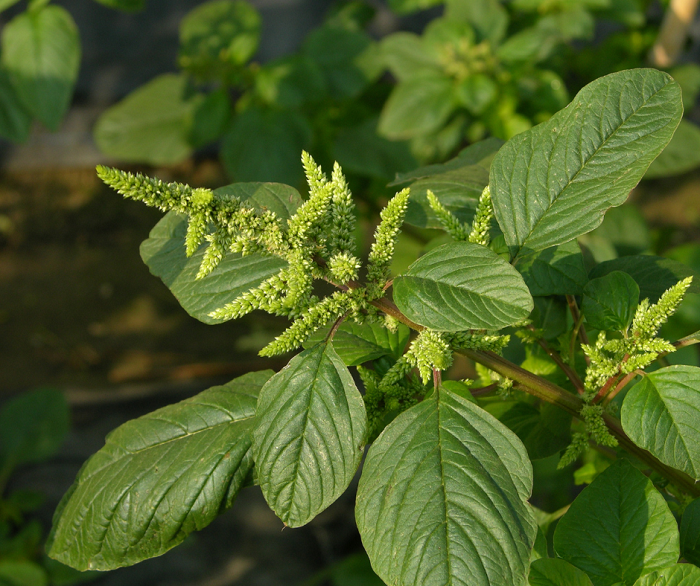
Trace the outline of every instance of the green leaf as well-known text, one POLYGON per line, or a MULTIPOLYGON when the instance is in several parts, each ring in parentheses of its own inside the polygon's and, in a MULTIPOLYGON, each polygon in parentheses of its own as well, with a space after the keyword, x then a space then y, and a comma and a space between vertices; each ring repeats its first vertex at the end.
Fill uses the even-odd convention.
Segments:
POLYGON ((363 551, 362 553, 352 555, 344 559, 339 563, 334 566, 330 574, 332 586, 385 586, 372 569, 369 559, 363 551))
POLYGON ((499 401, 485 407, 487 411, 505 425, 519 437, 525 446, 531 460, 543 459, 553 455, 565 449, 571 440, 571 416, 563 412, 560 408, 544 403, 538 408, 530 404, 519 401, 499 401))
POLYGON ((253 447, 258 481, 268 504, 287 526, 298 527, 306 524, 335 501, 348 487, 361 461, 367 433, 367 419, 364 402, 350 374, 331 344, 320 343, 293 358, 285 368, 269 380, 260 393, 256 415, 257 422, 253 437, 253 447))
POLYGON ((639 302, 639 287, 631 276, 621 271, 613 271, 602 277, 589 281, 584 288, 583 292, 582 311, 586 318, 587 323, 594 329, 612 331, 626 331, 633 319, 639 302))
POLYGON ((588 238, 604 239, 613 245, 619 256, 642 254, 651 248, 651 235, 647 222, 638 207, 632 204, 624 204, 618 207, 608 210, 601 225, 588 235, 588 238))
POLYGON ((700 498, 697 498, 687 505, 682 516, 680 528, 680 533, 681 555, 688 561, 696 565, 700 564, 700 498))
POLYGON ((221 155, 222 161, 227 172, 235 181, 273 181, 296 185, 302 177, 302 167, 300 161, 300 152, 307 147, 311 137, 311 131, 305 118, 296 112, 250 109, 235 117, 232 126, 222 140, 221 155))
POLYGON ((48 576, 42 567, 32 561, 3 559, 5 560, 0 560, 0 584, 3 586, 48 586, 48 576))
POLYGON ((438 57, 434 52, 426 50, 423 39, 414 33, 404 32, 397 32, 384 38, 380 44, 381 57, 387 68, 398 81, 404 81, 413 77, 419 77, 424 74, 432 74, 442 70, 438 57))
POLYGON ((237 254, 227 254, 219 265, 212 273, 201 279, 195 279, 204 255, 204 247, 189 258, 185 256, 185 236, 187 228, 187 219, 171 211, 163 217, 150 232, 149 238, 141 244, 141 257, 154 275, 161 278, 189 315, 205 323, 212 324, 221 323, 221 320, 209 317, 209 313, 223 306, 275 274, 285 266, 285 262, 276 257, 253 254, 243 257, 237 254))
POLYGON ((28 10, 15 17, 5 26, 2 36, 2 62, 18 97, 25 108, 51 130, 57 130, 70 103, 79 68, 81 54, 78 30, 70 14, 59 6, 52 5, 36 10, 28 10))
POLYGON ((106 6, 127 12, 136 12, 142 10, 145 6, 145 0, 95 0, 98 2, 106 6))
POLYGON ((271 211, 275 213, 277 217, 284 221, 289 220, 303 203, 302 199, 298 191, 289 185, 278 183, 266 183, 253 182, 249 183, 236 183, 221 187, 214 190, 215 196, 220 197, 233 196, 244 202, 247 206, 251 206, 259 212, 271 211))
POLYGON ((124 161, 149 163, 156 165, 165 165, 174 164, 183 160, 191 154, 193 147, 189 140, 191 121, 199 102, 196 95, 188 95, 188 79, 183 75, 165 74, 157 77, 128 95, 125 99, 109 109, 99 118, 94 131, 94 137, 98 147, 105 154, 124 161))
POLYGON ((676 565, 651 573, 639 579, 633 586, 695 586, 700 583, 700 569, 694 566, 687 564, 676 564, 676 565))
POLYGON ((676 562, 679 556, 679 540, 676 522, 663 497, 654 487, 652 482, 625 460, 618 460, 598 476, 592 484, 583 490, 557 525, 554 535, 554 547, 557 554, 588 574, 595 586, 611 586, 619 581, 626 586, 632 586, 640 576, 676 562))
POLYGON ((52 389, 38 389, 21 394, 6 403, 0 412, 0 455, 10 461, 13 465, 43 461, 56 453, 64 441, 70 427, 69 408, 62 392, 52 389))
POLYGON ((623 428, 634 442, 650 452, 664 463, 686 473, 696 480, 700 480, 700 430, 697 425, 700 420, 700 368, 689 366, 670 366, 656 371, 647 375, 628 392, 622 405, 621 418, 623 428))
POLYGON ((497 55, 499 59, 508 64, 519 64, 525 62, 537 63, 545 59, 551 55, 554 49, 560 42, 558 35, 553 35, 551 31, 536 27, 528 27, 510 37, 498 48, 497 55))
POLYGON ((189 131, 186 140, 195 148, 199 148, 218 139, 224 133, 231 114, 231 103, 227 91, 221 88, 206 95, 199 94, 192 111, 189 131))
POLYGON ((466 2, 459 0, 446 0, 446 17, 466 22, 473 26, 478 35, 478 41, 487 40, 496 47, 505 36, 509 20, 507 11, 498 0, 482 0, 466 2))
POLYGON ((29 135, 31 129, 32 117, 24 108, 11 84, 6 71, 0 68, 0 136, 1 136, 13 142, 21 143, 26 141, 29 135))
POLYGON ((527 503, 532 488, 532 468, 523 445, 513 433, 473 403, 443 389, 401 414, 388 425, 369 450, 358 488, 356 511, 357 526, 375 571, 386 583, 413 586, 440 584, 479 586, 526 586, 530 555, 537 529, 531 507, 527 503))
POLYGON ((384 106, 380 118, 378 129, 379 133, 390 139, 408 139, 436 131, 443 126, 456 107, 453 80, 441 73, 437 72, 412 77, 400 83, 392 92, 384 106))
POLYGON ((394 282, 394 301, 408 318, 429 328, 442 331, 458 331, 470 329, 482 329, 497 330, 526 318, 533 309, 533 300, 520 274, 510 265, 490 250, 480 245, 463 242, 458 242, 443 245, 429 252, 412 264, 404 275, 397 277, 394 282))
POLYGON ((670 74, 682 88, 684 110, 691 111, 694 107, 700 92, 700 65, 693 63, 687 63, 674 67, 669 72, 670 74))
POLYGON ((658 157, 652 163, 644 177, 647 179, 679 175, 700 166, 700 128, 696 125, 683 119, 669 144, 658 157))
POLYGON ((391 10, 399 14, 404 14, 428 8, 442 3, 444 0, 389 0, 389 5, 391 10))
MULTIPOLYGON (((403 324, 398 325, 396 332, 392 332, 380 324, 358 324, 354 322, 344 322, 338 329, 333 338, 333 347, 346 366, 356 366, 383 356, 390 356, 397 360, 403 353, 410 337, 410 330, 403 324)), ((325 340, 331 328, 320 328, 304 344, 304 348, 310 348, 325 340)))
POLYGON ((541 251, 522 256, 520 262, 515 265, 520 273, 533 296, 566 295, 580 295, 587 282, 588 278, 580 248, 577 241, 573 240, 567 243, 541 251))
POLYGON ((391 141, 381 137, 376 133, 377 118, 371 118, 363 122, 342 130, 338 133, 333 146, 334 157, 339 163, 344 171, 377 178, 390 179, 399 171, 405 172, 416 167, 417 163, 411 152, 408 144, 404 142, 391 141))
MULTIPOLYGON (((395 186, 419 179, 431 178, 448 172, 472 166, 478 166, 488 171, 495 155, 505 142, 495 137, 491 137, 487 139, 471 145, 465 148, 454 158, 442 164, 435 164, 424 166, 406 173, 401 173, 397 174, 396 178, 389 186, 395 186)), ((484 187, 488 184, 488 176, 487 178, 484 187)))
POLYGON ((324 78, 330 95, 337 99, 348 99, 357 97, 380 72, 381 68, 377 53, 379 48, 365 32, 327 24, 312 31, 304 42, 303 53, 318 66, 324 78))
POLYGON ((0 0, 0 11, 6 10, 8 8, 18 3, 20 1, 18 0, 0 0))
POLYGON ((327 97, 326 82, 321 69, 314 61, 303 55, 293 55, 266 64, 260 68, 255 76, 255 92, 265 103, 282 108, 296 109, 307 103, 319 102, 327 97))
POLYGON ((640 69, 611 74, 594 81, 578 93, 571 104, 544 123, 511 139, 498 153, 491 166, 490 181, 495 215, 514 256, 524 249, 540 250, 566 242, 600 225, 606 209, 623 203, 631 190, 640 180, 651 162, 669 142, 682 115, 680 88, 667 74, 652 69, 640 69))
POLYGON ((255 420, 256 401, 261 388, 273 373, 268 370, 241 376, 222 386, 215 386, 191 398, 126 423, 109 434, 104 447, 89 459, 59 506, 47 548, 51 557, 76 569, 108 570, 133 564, 164 553, 181 542, 193 531, 202 529, 232 504, 239 490, 252 472, 251 435, 255 420))
POLYGON ((563 560, 557 559, 540 559, 532 563, 529 576, 529 586, 592 586, 592 582, 585 573, 563 560))
POLYGON ((193 73, 197 78, 205 80, 225 80, 236 68, 245 64, 257 51, 260 38, 261 20, 260 15, 247 1, 215 0, 201 4, 185 16, 180 25, 180 46, 179 63, 182 68, 193 73))
POLYGON ((687 277, 694 276, 693 282, 688 289, 688 293, 700 293, 700 276, 687 266, 675 260, 648 255, 635 255, 618 258, 601 263, 594 267, 589 274, 589 278, 594 279, 602 277, 614 271, 622 271, 630 275, 638 284, 640 291, 640 299, 648 298, 653 303, 657 302, 665 291, 687 277))
POLYGON ((497 96, 499 88, 493 80, 488 76, 484 74, 476 74, 469 77, 457 85, 456 92, 457 98, 466 109, 476 116, 481 115, 497 96))

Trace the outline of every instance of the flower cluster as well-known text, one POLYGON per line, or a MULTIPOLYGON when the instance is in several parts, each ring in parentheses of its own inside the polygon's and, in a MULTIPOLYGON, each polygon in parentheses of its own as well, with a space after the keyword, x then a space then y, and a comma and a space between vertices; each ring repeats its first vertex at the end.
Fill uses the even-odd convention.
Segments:
POLYGON ((481 194, 473 221, 470 229, 464 224, 450 211, 443 205, 432 191, 428 190, 427 195, 428 202, 431 208, 436 215, 444 230, 456 241, 465 241, 488 246, 490 241, 489 232, 493 215, 493 210, 490 189, 487 185, 481 194))

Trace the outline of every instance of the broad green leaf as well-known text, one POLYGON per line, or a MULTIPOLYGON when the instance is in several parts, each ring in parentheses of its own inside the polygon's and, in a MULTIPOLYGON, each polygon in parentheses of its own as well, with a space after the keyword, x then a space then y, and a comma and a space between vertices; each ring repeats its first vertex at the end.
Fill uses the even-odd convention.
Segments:
POLYGON ((235 117, 231 127, 222 140, 221 159, 227 172, 234 181, 274 181, 294 185, 298 183, 302 176, 302 168, 300 160, 300 152, 307 147, 311 134, 308 122, 300 114, 290 111, 277 111, 250 109, 235 117))
POLYGON ((593 586, 591 581, 586 574, 574 566, 563 560, 559 559, 540 559, 532 563, 529 576, 529 586, 593 586))
MULTIPOLYGON (((392 332, 380 324, 358 324, 354 322, 344 322, 333 336, 333 347, 339 356, 347 366, 356 366, 368 361, 384 356, 390 356, 397 359, 402 355, 410 336, 410 330, 402 324, 398 325, 396 332, 392 332)), ((322 328, 312 335, 303 345, 306 349, 326 340, 330 328, 322 328)))
POLYGON ((560 41, 558 35, 553 35, 551 31, 536 27, 528 27, 510 37, 498 48, 497 55, 502 61, 508 64, 520 64, 525 62, 534 63, 540 62, 550 56, 557 45, 560 41))
POLYGON ((663 151, 652 163, 644 177, 647 179, 679 175, 700 166, 700 128, 695 124, 682 120, 669 144, 663 151))
POLYGON ((0 561, 0 585, 5 586, 48 586, 48 577, 44 569, 39 565, 31 561, 25 560, 20 560, 4 559, 0 561))
MULTIPOLYGON (((423 179, 438 176, 447 172, 473 166, 479 166, 488 171, 492 161, 498 151, 505 142, 493 136, 488 139, 478 142, 467 147, 460 151, 456 157, 442 164, 436 164, 424 166, 406 173, 401 173, 397 174, 396 178, 389 186, 395 186, 419 179, 423 179)), ((488 176, 487 181, 484 185, 484 188, 488 183, 488 176)))
POLYGON ((378 57, 378 47, 367 34, 361 31, 353 30, 343 27, 327 24, 312 31, 304 42, 303 53, 318 66, 323 76, 330 95, 338 99, 347 99, 357 97, 380 72, 381 68, 378 57))
POLYGON ((633 586, 697 586, 700 582, 700 568, 687 564, 676 564, 676 565, 656 571, 640 578, 633 586))
POLYGON ((394 177, 397 172, 404 172, 415 168, 417 163, 410 150, 408 143, 388 140, 378 135, 376 129, 378 119, 373 117, 354 126, 341 130, 336 137, 333 147, 334 158, 338 161, 344 171, 377 178, 388 179, 394 177))
POLYGON ((191 128, 191 120, 199 101, 196 94, 190 95, 188 91, 188 79, 183 75, 165 74, 157 77, 128 95, 125 99, 109 109, 99 118, 94 131, 94 137, 98 147, 105 154, 129 162, 139 162, 161 165, 174 164, 183 160, 191 154, 193 147, 188 139, 191 128))
POLYGON ((594 329, 612 331, 626 331, 633 319, 639 302, 639 287, 631 276, 621 271, 613 271, 604 276, 589 281, 584 288, 583 292, 582 311, 586 318, 587 323, 594 329))
POLYGON ((285 368, 269 380, 260 393, 256 414, 257 423, 253 436, 253 452, 255 457, 257 478, 267 503, 288 527, 298 527, 304 525, 329 506, 347 489, 361 461, 367 433, 367 417, 363 400, 350 373, 330 343, 321 343, 293 358, 285 368))
POLYGON ((651 481, 625 460, 618 460, 596 478, 594 482, 583 490, 557 525, 554 535, 554 549, 559 556, 588 574, 595 586, 611 586, 619 582, 627 586, 632 586, 640 576, 665 567, 676 562, 679 556, 679 540, 676 522, 663 497, 654 487, 651 481))
POLYGON ((406 222, 415 226, 423 228, 443 228, 428 202, 427 191, 431 191, 438 197, 439 201, 463 223, 470 224, 473 219, 480 195, 488 182, 488 171, 477 165, 472 165, 446 171, 424 179, 420 179, 411 185, 411 193, 405 218, 406 222))
POLYGON ((11 84, 6 71, 0 68, 0 136, 1 136, 13 142, 21 143, 26 141, 29 135, 31 128, 32 117, 21 104, 17 95, 11 84))
POLYGON ((519 437, 525 446, 531 460, 547 458, 565 449, 571 441, 571 416, 567 414, 557 407, 544 403, 538 408, 528 403, 512 401, 502 401, 485 406, 487 411, 505 425, 519 437))
POLYGON ((181 542, 193 531, 202 529, 231 505, 253 468, 251 446, 257 398, 261 388, 273 373, 268 370, 240 376, 225 385, 213 387, 193 397, 123 424, 107 436, 105 446, 88 460, 59 506, 47 548, 51 557, 76 569, 108 570, 133 564, 164 553, 181 542))
POLYGON ((429 74, 441 71, 441 65, 439 59, 433 52, 426 50, 422 39, 417 34, 406 32, 398 32, 385 37, 382 41, 380 47, 382 60, 394 77, 401 82, 413 77, 418 77, 425 73, 429 74))
POLYGON ((261 20, 260 16, 250 3, 242 1, 216 0, 202 3, 184 17, 180 25, 180 46, 179 63, 183 69, 191 72, 200 79, 209 80, 225 80, 235 68, 244 65, 257 51, 260 38, 261 20))
POLYGON ((376 573, 388 584, 407 586, 442 584, 466 586, 522 586, 526 585, 530 555, 537 529, 532 510, 527 501, 531 494, 532 468, 523 445, 513 433, 476 405, 442 388, 427 399, 399 415, 382 433, 369 450, 358 489, 356 508, 356 519, 362 540, 376 573))
POLYGON ((686 265, 671 259, 647 255, 636 255, 617 258, 601 263, 594 267, 589 274, 590 279, 600 278, 614 271, 622 271, 630 275, 638 284, 640 291, 640 299, 649 298, 650 302, 656 303, 665 291, 687 277, 694 276, 693 281, 688 289, 688 293, 700 293, 700 276, 686 265))
POLYGON ((593 229, 600 224, 607 209, 623 203, 631 190, 640 180, 651 162, 670 141, 682 115, 680 87, 666 74, 649 68, 615 73, 596 80, 579 92, 571 104, 544 123, 511 139, 498 153, 491 167, 490 182, 495 214, 514 257, 524 249, 540 250, 566 242, 593 229))
POLYGON ((18 15, 5 26, 2 36, 2 63, 8 74, 13 87, 23 106, 35 117, 51 130, 57 130, 70 103, 79 68, 81 54, 79 37, 76 25, 69 13, 60 6, 51 5, 37 10, 29 10, 18 15))
POLYGON ((686 506, 682 516, 680 528, 680 535, 681 555, 688 561, 696 565, 700 564, 700 498, 697 498, 686 506))
POLYGON ((459 0, 446 0, 446 17, 464 21, 473 26, 478 35, 478 41, 487 40, 496 47, 505 36, 509 20, 507 11, 498 0, 482 0, 466 2, 459 0))
POLYGON ((108 7, 118 9, 127 12, 134 12, 142 10, 145 6, 146 0, 95 0, 98 2, 108 7))
POLYGON ((515 266, 522 275, 525 282, 533 296, 566 295, 580 295, 588 281, 588 277, 579 245, 573 240, 567 243, 538 252, 522 256, 520 260, 515 266))
POLYGON ((476 74, 469 77, 457 85, 456 92, 457 98, 466 109, 476 116, 481 115, 497 96, 499 88, 493 80, 488 76, 484 74, 476 74))
POLYGON ((7 459, 13 465, 43 461, 56 453, 62 444, 69 430, 70 425, 68 404, 60 391, 52 389, 38 389, 21 394, 6 403, 0 412, 0 460, 7 459))
POLYGON ((237 254, 227 254, 217 268, 207 276, 199 280, 195 278, 199 270, 204 253, 204 247, 189 258, 185 256, 185 237, 187 226, 186 218, 171 211, 152 229, 147 240, 141 244, 141 257, 154 275, 161 278, 189 315, 203 322, 211 325, 222 321, 209 317, 209 313, 220 308, 250 289, 256 287, 264 280, 274 275, 285 266, 285 262, 276 257, 253 254, 243 257, 237 254))
POLYGON ((442 331, 457 331, 471 329, 482 329, 497 330, 526 318, 533 309, 533 300, 520 274, 510 265, 490 250, 480 245, 463 242, 456 242, 443 245, 430 251, 410 266, 408 271, 394 280, 394 301, 408 318, 429 328, 442 331))
POLYGON ((412 77, 400 83, 392 92, 384 106, 379 121, 378 130, 380 134, 394 140, 401 139, 409 139, 436 131, 443 126, 456 107, 453 80, 440 72, 434 73, 425 73, 419 76, 412 77))
POLYGON ((623 428, 635 443, 650 452, 664 463, 686 473, 696 480, 700 480, 700 429, 698 425, 700 418, 700 368, 678 365, 660 369, 647 375, 628 392, 622 405, 621 418, 623 428))

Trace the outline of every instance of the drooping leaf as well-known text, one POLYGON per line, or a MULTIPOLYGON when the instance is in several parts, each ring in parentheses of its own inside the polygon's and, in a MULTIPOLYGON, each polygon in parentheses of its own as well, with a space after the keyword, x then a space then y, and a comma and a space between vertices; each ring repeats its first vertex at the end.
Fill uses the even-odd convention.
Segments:
POLYGON ((622 406, 621 417, 623 428, 635 443, 649 451, 664 463, 686 473, 696 480, 700 480, 700 429, 697 424, 700 419, 700 368, 678 365, 660 369, 647 375, 628 392, 622 406))
POLYGON ((76 569, 108 570, 133 564, 162 554, 181 542, 189 533, 203 528, 222 512, 231 506, 238 492, 252 472, 253 464, 251 446, 257 397, 263 384, 273 375, 271 370, 244 375, 222 386, 213 387, 191 398, 126 423, 109 434, 104 447, 83 466, 74 484, 59 505, 47 549, 51 557, 76 569))
POLYGON ((676 564, 676 565, 653 572, 644 576, 635 582, 634 586, 695 586, 700 583, 700 568, 687 564, 676 564))
POLYGON ((652 163, 644 177, 647 179, 679 175, 700 166, 700 128, 696 125, 683 119, 669 144, 663 151, 652 163))
POLYGON ((651 162, 669 142, 682 116, 680 88, 667 74, 652 69, 641 69, 615 73, 596 80, 579 92, 570 105, 546 122, 513 138, 500 150, 491 167, 490 181, 495 215, 514 256, 524 249, 541 250, 570 240, 591 230, 601 223, 605 210, 624 202, 630 191, 642 177, 651 162))
POLYGON ((457 331, 471 329, 500 329, 526 318, 533 309, 533 300, 520 274, 510 265, 490 250, 480 245, 463 242, 457 242, 443 245, 429 252, 412 264, 407 272, 394 280, 394 301, 408 318, 424 326, 441 331, 457 331))
POLYGON ((453 80, 440 72, 426 73, 422 75, 410 78, 398 85, 393 91, 385 104, 380 117, 378 128, 380 134, 394 140, 401 139, 410 139, 414 137, 431 133, 441 128, 455 109, 456 103, 454 92, 454 85, 453 80))
POLYGON ((231 127, 222 140, 221 156, 225 169, 234 181, 275 181, 292 185, 296 185, 302 177, 302 167, 298 155, 307 145, 310 139, 311 131, 305 118, 296 112, 290 111, 269 111, 253 108, 235 117, 231 127))
POLYGON ((227 254, 217 268, 207 276, 199 280, 195 278, 199 270, 204 253, 204 247, 188 258, 185 253, 186 218, 171 211, 152 229, 147 240, 141 244, 141 257, 154 275, 161 278, 189 315, 203 322, 211 325, 222 321, 209 317, 209 313, 219 308, 278 272, 286 263, 277 257, 265 256, 256 253, 244 257, 231 253, 227 254))
POLYGON ((213 0, 199 5, 185 16, 180 25, 180 46, 179 63, 186 70, 191 72, 200 79, 209 80, 225 80, 233 68, 244 65, 257 51, 260 38, 261 20, 260 15, 250 3, 242 1, 222 0, 213 0))
POLYGON ((21 143, 26 141, 29 135, 32 120, 31 116, 22 105, 14 89, 11 84, 6 71, 0 68, 0 136, 1 136, 13 142, 21 143))
POLYGON ((633 320, 639 301, 639 287, 633 278, 625 272, 619 271, 612 271, 606 275, 589 281, 584 288, 583 292, 582 311, 590 327, 598 330, 617 331, 625 331, 633 320))
POLYGON ((523 256, 516 266, 533 296, 566 295, 580 295, 588 280, 587 273, 579 245, 576 241, 572 241, 561 245, 523 256))
POLYGON ((69 430, 69 407, 62 393, 54 389, 39 389, 23 393, 7 402, 0 411, 0 460, 6 459, 13 465, 42 461, 55 454, 62 444, 69 430))
POLYGON ((348 370, 330 343, 321 343, 294 357, 287 366, 270 380, 261 391, 256 414, 257 423, 253 436, 253 447, 258 481, 268 504, 287 526, 296 527, 304 525, 335 501, 347 488, 361 461, 367 433, 367 418, 363 400, 348 370))
POLYGON ((556 554, 588 574, 595 586, 611 586, 619 582, 627 586, 632 586, 640 576, 665 567, 676 562, 679 556, 679 540, 676 522, 663 497, 654 487, 652 482, 625 460, 617 460, 582 491, 559 522, 554 533, 554 546, 556 554))
POLYGON ((77 27, 71 15, 62 7, 52 5, 36 10, 29 10, 18 15, 4 27, 2 38, 2 63, 8 74, 12 85, 23 106, 35 117, 51 130, 57 130, 70 103, 79 68, 81 53, 77 27))
POLYGON ((443 389, 397 417, 383 432, 369 450, 358 489, 356 516, 359 531, 375 572, 388 584, 419 586, 430 584, 447 584, 469 586, 524 586, 527 582, 530 553, 537 529, 531 507, 526 503, 532 487, 532 469, 524 447, 514 434, 477 406, 443 389))
POLYGON ((529 586, 593 586, 591 581, 586 574, 574 566, 563 560, 559 559, 540 559, 532 563, 529 576, 529 586))
POLYGON ((183 75, 165 74, 157 77, 128 95, 125 99, 109 109, 99 118, 94 131, 94 137, 98 147, 103 153, 124 161, 149 163, 156 165, 174 164, 188 157, 193 149, 189 139, 192 117, 198 104, 197 94, 188 94, 188 79, 183 75))
POLYGON ((622 271, 630 275, 638 284, 640 291, 640 299, 648 298, 653 303, 657 302, 665 291, 687 277, 694 276, 693 281, 688 289, 688 293, 700 293, 700 277, 690 268, 684 264, 671 259, 648 255, 636 255, 622 257, 600 263, 593 268, 589 274, 589 278, 594 279, 602 277, 614 271, 622 271))
POLYGON ((682 516, 680 528, 680 537, 681 555, 688 561, 696 565, 700 565, 700 498, 697 498, 686 506, 682 516))
POLYGON ((501 401, 487 405, 486 410, 515 433, 521 440, 525 446, 531 460, 546 458, 565 449, 571 441, 570 426, 572 417, 553 405, 544 403, 538 408, 528 403, 516 401, 501 401))
MULTIPOLYGON (((344 322, 333 336, 333 347, 346 366, 356 366, 368 361, 384 356, 390 356, 397 359, 402 355, 410 336, 410 330, 402 324, 398 325, 396 332, 392 332, 380 324, 358 324, 354 322, 344 322)), ((310 348, 325 340, 329 332, 329 328, 321 328, 304 343, 304 348, 310 348)))

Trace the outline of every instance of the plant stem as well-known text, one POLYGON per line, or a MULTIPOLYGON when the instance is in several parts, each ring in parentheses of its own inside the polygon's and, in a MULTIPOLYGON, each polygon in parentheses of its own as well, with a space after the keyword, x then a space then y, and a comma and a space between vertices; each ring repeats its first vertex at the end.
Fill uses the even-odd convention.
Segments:
MULTIPOLYGON (((589 339, 584 325, 583 324, 583 319, 578 308, 574 295, 566 295, 566 299, 575 324, 579 325, 578 326, 578 334, 580 339, 583 344, 589 345, 589 339)), ((588 357, 586 362, 589 362, 588 357)))
POLYGON ((624 377, 623 377, 613 390, 604 398, 603 403, 606 407, 614 398, 632 379, 638 375, 644 375, 643 371, 635 371, 629 373, 624 377))
POLYGON ((493 383, 487 386, 475 388, 471 388, 470 391, 473 397, 485 396, 497 390, 498 388, 498 383, 493 383))
MULTIPOLYGON (((561 356, 555 351, 550 348, 544 339, 538 338, 537 342, 567 376, 576 389, 579 394, 584 394, 584 385, 576 372, 562 360, 561 356)), ((530 329, 534 331, 534 328, 530 325, 530 329)))

